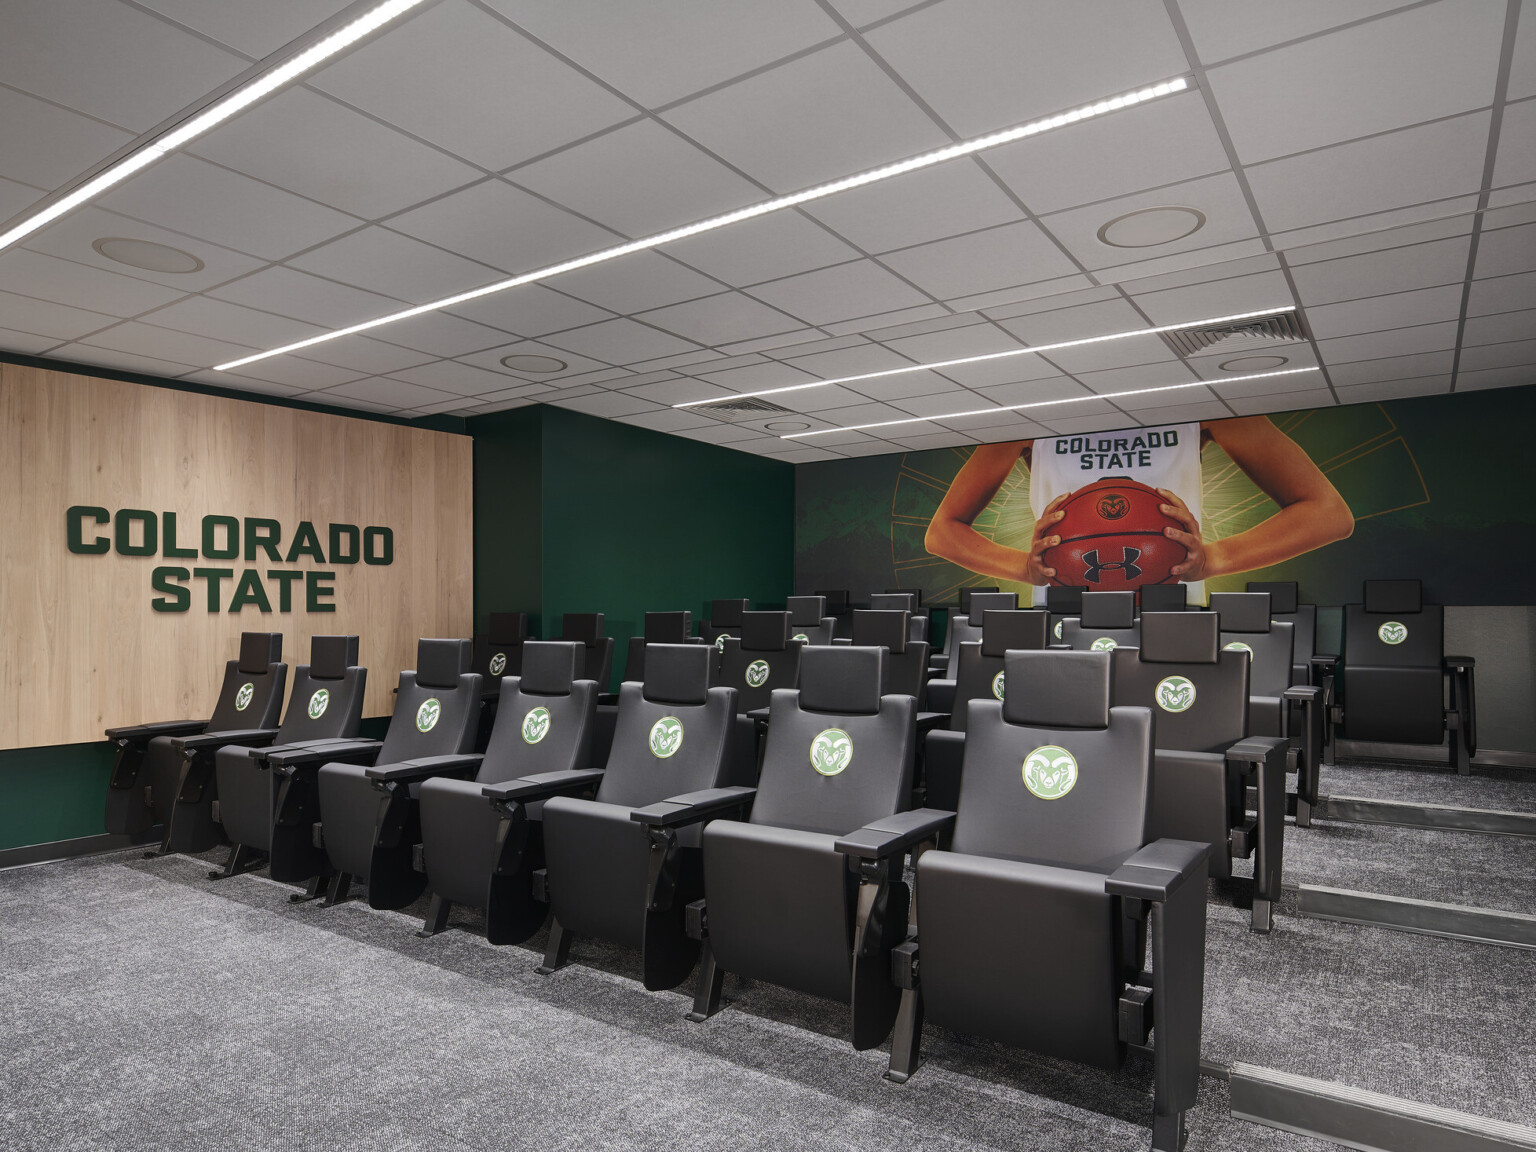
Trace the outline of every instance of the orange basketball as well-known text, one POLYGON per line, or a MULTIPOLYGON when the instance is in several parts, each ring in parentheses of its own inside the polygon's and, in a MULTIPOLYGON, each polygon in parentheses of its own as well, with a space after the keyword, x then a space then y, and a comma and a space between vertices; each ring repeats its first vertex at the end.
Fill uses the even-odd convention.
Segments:
POLYGON ((1151 487, 1126 477, 1104 478, 1073 493, 1061 507, 1066 516, 1050 531, 1062 540, 1043 554, 1043 564, 1057 571, 1050 583, 1069 586, 1085 586, 1091 591, 1115 591, 1136 589, 1143 585, 1177 582, 1169 570, 1188 556, 1184 546, 1162 534, 1165 527, 1184 528, 1181 523, 1159 510, 1165 499, 1151 487))

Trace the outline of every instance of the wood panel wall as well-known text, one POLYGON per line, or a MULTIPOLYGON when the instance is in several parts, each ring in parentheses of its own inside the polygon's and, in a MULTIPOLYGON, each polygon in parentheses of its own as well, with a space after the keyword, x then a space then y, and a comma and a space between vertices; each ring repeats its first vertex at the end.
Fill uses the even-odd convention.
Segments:
POLYGON ((414 667, 415 640, 422 636, 469 636, 472 628, 472 441, 464 436, 0 363, 0 749, 95 741, 107 726, 209 715, 225 661, 236 655, 240 631, 282 631, 289 668, 307 661, 311 634, 357 633, 370 678, 364 715, 388 714, 399 669, 414 667), (196 547, 203 515, 271 517, 283 524, 283 554, 300 521, 312 521, 325 544, 327 524, 384 525, 394 532, 394 562, 388 566, 244 561, 73 554, 67 549, 66 508, 81 505, 177 512, 179 544, 196 547), (299 583, 291 612, 279 613, 276 584, 266 580, 273 611, 226 611, 234 583, 225 581, 220 613, 208 613, 203 581, 192 581, 192 609, 181 614, 152 611, 151 570, 162 565, 270 568, 333 569, 335 613, 308 614, 299 583))

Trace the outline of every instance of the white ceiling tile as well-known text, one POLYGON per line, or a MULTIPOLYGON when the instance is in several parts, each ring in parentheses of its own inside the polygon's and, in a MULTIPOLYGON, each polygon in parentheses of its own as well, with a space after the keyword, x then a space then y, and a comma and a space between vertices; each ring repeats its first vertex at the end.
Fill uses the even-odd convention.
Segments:
POLYGON ((1505 106, 1502 120, 1493 183, 1495 187, 1519 184, 1536 181, 1536 99, 1505 106))
POLYGON ((356 217, 183 153, 166 157, 101 198, 101 207, 268 259, 278 260, 357 226, 362 222, 356 217))
POLYGON ((7 220, 33 205, 43 196, 42 192, 31 186, 0 177, 0 220, 7 220))
POLYGON ((463 356, 508 343, 510 333, 442 312, 430 312, 414 317, 394 322, 373 330, 377 339, 436 357, 463 356))
POLYGON ((205 0, 138 0, 141 4, 253 58, 263 58, 334 16, 347 6, 347 0, 262 0, 261 5, 210 3, 205 0))
POLYGON ((959 358, 1014 351, 1023 347, 1024 341, 1016 338, 1000 327, 980 321, 980 317, 971 317, 972 323, 894 338, 882 337, 881 343, 915 363, 932 363, 959 358))
POLYGON ((1527 340, 1536 335, 1536 310, 1529 309, 1490 316, 1471 316, 1467 319, 1463 336, 1463 346, 1468 347, 1517 340, 1527 340))
POLYGON ((1129 303, 1118 297, 1107 300, 1002 319, 998 324, 1028 345, 1041 345, 1140 330, 1150 325, 1129 303))
POLYGON ((1100 394, 1187 384, 1195 374, 1180 360, 1126 367, 1073 373, 1091 391, 1100 394))
POLYGON ((1462 237, 1307 265, 1293 269, 1293 277, 1303 302, 1307 307, 1461 281, 1466 273, 1468 241, 1462 237))
POLYGON ((1072 434, 1083 432, 1111 430, 1126 426, 1127 415, 1106 402, 1098 401, 1054 409, 1048 408, 1037 410, 1032 413, 1035 419, 1050 429, 1053 434, 1072 434))
POLYGON ((1442 322, 1317 341, 1319 353, 1330 367, 1354 361, 1403 356, 1455 348, 1458 322, 1454 318, 1442 322))
POLYGON ((516 170, 511 177, 516 183, 629 236, 640 237, 742 207, 766 199, 763 191, 660 124, 647 120, 611 132, 516 170))
POLYGON ((1522 7, 1517 33, 1507 95, 1508 100, 1517 100, 1536 95, 1536 15, 1530 7, 1522 7))
POLYGON ((720 389, 704 381, 680 377, 654 381, 644 377, 637 377, 648 382, 632 386, 626 383, 623 390, 628 393, 663 404, 672 405, 714 398, 720 396, 720 389))
POLYGON ((695 376, 703 376, 745 366, 770 363, 769 358, 760 354, 745 354, 731 357, 716 356, 706 361, 698 361, 690 363, 678 363, 674 372, 695 376))
POLYGON ((191 296, 144 316, 146 323, 247 347, 267 348, 300 340, 319 334, 323 329, 286 318, 202 296, 191 296))
MULTIPOLYGON (((1166 409, 1195 404, 1206 404, 1218 402, 1217 394, 1207 387, 1189 387, 1117 398, 1116 403, 1127 411, 1138 412, 1148 409, 1166 409)), ((1173 418, 1159 414, 1155 417, 1160 420, 1173 418)))
POLYGON ((1044 218, 1041 222, 1089 269, 1107 268, 1190 250, 1207 248, 1255 236, 1259 232, 1235 177, 1228 172, 1149 192, 1144 192, 1088 207, 1057 212, 1044 218), (1128 248, 1109 245, 1098 239, 1097 232, 1104 224, 1130 213, 1158 207, 1189 207, 1203 214, 1206 222, 1194 232, 1180 239, 1147 247, 1128 248))
POLYGON ((1307 320, 1314 336, 1321 340, 1357 333, 1377 331, 1456 319, 1460 309, 1462 286, 1459 283, 1308 308, 1307 320))
POLYGON ((1209 70, 1207 76, 1240 159, 1246 164, 1459 113, 1491 103, 1505 15, 1501 6, 1474 0, 1444 0, 1209 70), (1277 115, 1276 93, 1284 91, 1284 115, 1277 115))
POLYGON ((435 4, 326 67, 309 83, 483 167, 499 170, 547 152, 632 117, 634 108, 489 14, 463 0, 435 4))
POLYGON ((378 226, 369 226, 289 260, 289 265, 321 276, 416 303, 424 303, 483 285, 500 278, 495 270, 378 226))
POLYGON ((327 327, 338 328, 368 320, 401 309, 400 301, 335 283, 288 268, 274 266, 209 291, 211 296, 327 327))
POLYGON ((869 42, 957 132, 966 137, 1024 122, 1174 77, 1189 67, 1163 5, 1152 0, 1084 0, 1071 4, 1034 5, 1010 0, 948 0, 886 24, 868 34, 869 42))
POLYGON ((54 342, 67 339, 72 340, 117 322, 117 317, 9 292, 0 292, 0 325, 39 336, 55 338, 54 342))
POLYGON ((622 422, 663 432, 675 432, 715 425, 715 421, 707 416, 702 416, 685 410, 667 409, 649 411, 620 417, 622 422))
POLYGON ((1092 289, 1092 282, 1086 275, 1076 274, 1071 276, 1052 279, 1029 285, 951 298, 948 302, 952 307, 963 311, 1004 308, 1025 302, 1074 294, 1078 289, 1092 289))
MULTIPOLYGON (((929 396, 918 396, 908 397, 892 402, 891 406, 912 415, 937 418, 952 413, 987 409, 993 406, 989 399, 965 390, 958 390, 953 392, 929 396)), ((1004 408, 997 408, 995 413, 989 413, 989 417, 1002 416, 1011 418, 1015 415, 1004 408)))
POLYGON ((690 351, 633 363, 628 366, 633 370, 643 375, 665 370, 687 374, 691 370, 704 371, 708 368, 698 368, 701 364, 722 362, 730 358, 712 349, 696 349, 690 351))
POLYGON ((1536 271, 1522 274, 1474 281, 1471 286, 1467 311, 1469 316, 1483 315, 1525 309, 1536 308, 1536 271))
POLYGON ((59 344, 59 338, 39 336, 0 327, 0 348, 6 351, 34 355, 38 355, 59 344))
POLYGON ((50 353, 50 358, 66 362, 107 368, 170 379, 180 376, 192 370, 198 366, 171 362, 157 358, 80 343, 76 343, 53 349, 50 353))
POLYGON ((764 439, 763 435, 755 430, 727 424, 716 424, 710 427, 682 430, 678 434, 687 438, 715 444, 729 444, 735 442, 754 441, 764 439))
POLYGON ((1047 357, 1026 355, 1004 359, 947 367, 939 371, 944 377, 970 388, 983 388, 1047 378, 1058 375, 1064 369, 1047 357))
POLYGON ((1340 238, 1301 245, 1287 245, 1285 258, 1292 267, 1324 260, 1355 255, 1470 234, 1474 216, 1469 213, 1446 219, 1407 224, 1340 238))
POLYGON ((409 414, 409 410, 390 403, 379 403, 339 394, 333 395, 322 391, 301 394, 298 398, 306 402, 325 405, 335 408, 347 409, 393 415, 409 414))
POLYGON ((810 324, 820 325, 924 304, 927 300, 921 293, 871 260, 862 260, 755 286, 752 294, 810 324))
POLYGON ((408 349, 363 335, 354 335, 330 341, 306 349, 300 354, 305 358, 370 375, 381 375, 427 362, 433 358, 430 354, 408 349))
POLYGON ((236 117, 197 142, 191 150, 214 161, 368 220, 387 215, 478 178, 480 172, 365 116, 304 88, 290 88, 236 117))
POLYGON ((1176 360, 1173 353, 1157 335, 1140 335, 1120 340, 1091 344, 1049 352, 1045 356, 1062 370, 1074 374, 1154 365, 1176 360))
POLYGON ((793 464, 798 464, 843 458, 843 453, 826 449, 811 447, 803 447, 777 454, 774 458, 793 464))
POLYGON ((969 433, 983 442, 995 443, 1029 439, 1048 434, 1043 426, 1024 418, 1016 411, 1002 409, 996 414, 972 417, 957 417, 936 421, 939 426, 969 433))
POLYGON ((733 393, 790 386, 811 382, 818 379, 811 374, 778 362, 769 362, 764 364, 742 367, 711 373, 698 377, 733 393))
POLYGON ((637 314, 638 319, 702 344, 714 345, 796 330, 803 322, 739 292, 730 292, 637 314))
POLYGON ((781 395, 775 402, 800 413, 818 412, 823 418, 832 419, 826 414, 834 410, 869 405, 868 397, 856 390, 858 385, 847 387, 830 385, 781 395))
POLYGON ((1529 365, 1536 365, 1536 339, 1527 339, 1520 341, 1515 341, 1464 348, 1461 354, 1460 367, 1470 371, 1529 365))
POLYGON ((885 255, 883 262, 939 299, 949 299, 1074 274, 1078 270, 1035 223, 1021 222, 940 241, 885 255))
POLYGON ((1487 141, 1488 113, 1480 112, 1245 169, 1266 227, 1275 232, 1475 192, 1481 183, 1487 141), (1435 164, 1424 164, 1424 156, 1435 156, 1435 164))
POLYGON ((813 328, 802 328, 755 339, 728 343, 720 346, 721 351, 733 354, 756 353, 779 350, 803 344, 820 336, 820 332, 813 328))
POLYGON ((82 343, 199 367, 208 367, 249 354, 253 349, 249 346, 214 340, 137 321, 129 321, 85 338, 82 343))
POLYGON ((893 438, 893 442, 898 443, 912 450, 924 451, 944 448, 965 446, 977 443, 976 436, 965 433, 940 429, 932 433, 909 436, 902 436, 898 439, 893 438))
POLYGON ((903 420, 913 414, 891 405, 879 403, 863 403, 852 405, 821 409, 817 411, 818 418, 838 427, 845 427, 891 420, 903 420))
POLYGON ((551 332, 590 324, 610 316, 608 312, 540 284, 530 284, 496 293, 455 307, 448 313, 526 337, 539 337, 551 332))
POLYGON ((24 249, 14 248, 0 255, 0 291, 7 291, 120 317, 133 315, 171 302, 186 293, 142 280, 24 249))
POLYGON ((885 401, 896 401, 906 397, 964 391, 960 385, 946 377, 959 371, 955 369, 947 369, 944 376, 934 372, 916 372, 851 382, 849 386, 870 399, 885 401))
MULTIPOLYGON (((1089 394, 1083 385, 1065 376, 1059 376, 978 389, 984 397, 994 403, 1002 405, 1021 405, 1055 401, 1075 400, 1089 394)), ((1102 402, 1092 401, 1092 404, 1102 407, 1102 402)))
MULTIPOLYGON (((1305 391, 1267 394, 1229 395, 1226 402, 1234 411, 1243 416, 1331 407, 1335 405, 1334 395, 1325 389, 1314 389, 1305 391)), ((1242 386, 1234 385, 1234 391, 1242 386)))
POLYGON ((1344 388, 1361 384, 1431 376, 1449 373, 1452 367, 1453 352, 1446 350, 1413 355, 1360 361, 1331 367, 1328 374, 1342 398, 1344 388))
POLYGON ((1536 223, 1484 232, 1480 238, 1477 261, 1474 275, 1480 278, 1510 275, 1527 271, 1536 265, 1536 223))
POLYGON ((123 217, 88 205, 69 214, 24 240, 25 247, 114 273, 150 281, 184 292, 201 291, 264 267, 263 260, 123 217), (204 268, 190 273, 164 273, 123 264, 100 254, 92 246, 95 241, 109 238, 126 238, 171 246, 204 262, 204 268))
POLYGON ((1520 186, 1519 192, 1532 198, 1523 202, 1491 207, 1483 214, 1484 230, 1491 230, 1536 222, 1536 183, 1520 186))
POLYGON ((576 355, 567 350, 533 341, 517 341, 459 357, 464 361, 507 376, 514 380, 544 383, 559 381, 563 385, 568 378, 593 373, 608 367, 601 362, 576 355), (552 373, 537 373, 514 371, 501 363, 501 359, 514 355, 546 356, 565 362, 566 367, 552 373))
POLYGON ((1443 394, 1449 391, 1450 378, 1447 374, 1407 379, 1395 379, 1347 387, 1336 388, 1341 405, 1383 401, 1414 396, 1443 394))
POLYGON ((443 360, 390 373, 392 379, 401 380, 461 396, 485 395, 505 391, 510 383, 508 375, 452 360, 443 360))
POLYGON ((689 264, 732 285, 740 287, 846 261, 858 257, 858 252, 795 210, 770 214, 665 246, 663 250, 689 264))
MULTIPOLYGON (((131 140, 131 134, 14 90, 0 86, 0 174, 20 182, 48 189, 59 187, 131 140)), ((31 193, 35 200, 41 193, 31 193)))
POLYGON ((913 360, 890 349, 876 344, 860 344, 851 347, 807 355, 786 357, 786 362, 815 376, 823 379, 911 366, 913 360))
POLYGON ((629 319, 620 318, 552 335, 546 339, 546 343, 613 364, 628 364, 687 351, 692 347, 688 342, 629 319))
POLYGON ((831 196, 813 203, 807 210, 849 240, 873 254, 1023 219, 1021 210, 974 161, 967 159, 948 162, 831 196))
POLYGON ((1077 307, 1081 305, 1121 299, 1119 291, 1112 286, 1099 286, 1047 296, 982 308, 982 314, 995 321, 1077 307))
POLYGON ((230 392, 255 398, 276 396, 281 397, 298 397, 310 390, 271 382, 245 379, 233 380, 228 374, 209 371, 186 373, 180 380, 211 385, 230 392))
POLYGON ((642 413, 654 413, 662 410, 656 405, 639 397, 632 396, 622 393, 605 392, 588 396, 569 399, 557 399, 552 401, 555 405, 596 416, 614 418, 642 413))
MULTIPOLYGON (((1102 267, 1094 270, 1094 274, 1101 282, 1128 285, 1171 272, 1193 269, 1205 269, 1212 273, 1225 272, 1226 266, 1242 264, 1245 258, 1266 254, 1265 243, 1256 237, 1252 239, 1232 242, 1160 256, 1148 256, 1126 264, 1102 267)), ((1145 252, 1156 249, 1141 249, 1145 252)))
POLYGON ((1134 282, 1127 286, 1137 304, 1157 326, 1286 306, 1294 303, 1284 275, 1276 271, 1259 273, 1157 292, 1141 293, 1134 282))
POLYGON ((1271 234, 1273 242, 1279 249, 1286 251, 1369 235, 1383 235, 1391 231, 1445 222, 1445 234, 1466 233, 1470 228, 1449 226, 1469 221, 1478 208, 1478 195, 1470 194, 1377 213, 1373 213, 1271 234))
POLYGON ((1536 383, 1536 366, 1526 365, 1520 366, 1490 369, 1474 372, 1462 371, 1457 374, 1456 387, 1458 392, 1518 386, 1528 386, 1536 383))
POLYGON ((1217 400, 1197 403, 1184 403, 1142 408, 1131 413, 1144 426, 1231 418, 1233 411, 1224 403, 1217 400))
MULTIPOLYGON (((1267 271, 1279 270, 1279 259, 1272 253, 1262 252, 1255 255, 1220 260, 1211 264, 1198 265, 1188 269, 1124 279, 1127 290, 1135 292, 1152 292, 1204 283, 1267 271)), ((1116 294, 1112 287, 1108 293, 1116 294)))
POLYGON ((357 379, 365 373, 320 363, 290 355, 285 355, 246 366, 227 373, 216 374, 227 379, 230 387, 247 387, 242 381, 254 380, 312 389, 321 389, 357 379))
POLYGON ((1404 0, 1287 0, 1283 20, 1275 20, 1276 10, 1269 0, 1180 0, 1179 4, 1201 60, 1208 65, 1294 39, 1315 34, 1401 6, 1404 0))
POLYGON ((1200 92, 1192 91, 1089 120, 1063 131, 1047 133, 986 152, 984 158, 1034 213, 1046 213, 1229 170, 1230 164, 1200 92))
POLYGON ((342 396, 401 409, 418 407, 429 404, 455 399, 454 395, 439 389, 425 387, 389 377, 375 377, 337 386, 325 390, 326 396, 342 396))
POLYGON ((641 251, 604 263, 562 274, 559 279, 560 290, 616 313, 627 314, 720 293, 719 283, 653 251, 641 251))
POLYGON ((952 141, 856 44, 846 40, 667 110, 664 118, 714 153, 780 193, 788 193, 941 147, 952 141))
POLYGON ((577 256, 613 246, 616 234, 497 179, 488 179, 390 218, 387 227, 514 274, 526 273, 577 256))
POLYGON ((7 0, 4 17, 7 35, 0 39, 0 72, 7 84, 136 132, 146 130, 244 71, 248 62, 116 0, 7 0), (175 66, 155 66, 173 60, 175 66))
POLYGON ((901 309, 891 312, 863 317, 824 326, 825 330, 835 336, 864 335, 877 336, 885 329, 919 321, 952 315, 952 311, 941 304, 930 304, 913 308, 901 309))

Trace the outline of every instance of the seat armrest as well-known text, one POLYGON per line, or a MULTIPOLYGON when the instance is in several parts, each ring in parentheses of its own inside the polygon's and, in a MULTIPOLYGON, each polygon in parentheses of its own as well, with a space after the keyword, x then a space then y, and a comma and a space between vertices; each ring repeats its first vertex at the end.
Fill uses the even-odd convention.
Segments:
POLYGON ((381 782, 416 782, 436 776, 457 774, 469 770, 478 769, 484 754, 471 753, 467 754, 452 754, 418 758, 391 765, 370 767, 365 773, 369 778, 381 782))
POLYGON ((1228 766, 1240 765, 1255 774, 1257 805, 1254 847, 1254 898, 1252 908, 1252 926, 1255 931, 1269 932, 1273 910, 1281 899, 1286 803, 1286 780, 1288 740, 1280 737, 1249 737, 1228 748, 1225 759, 1228 766))
POLYGON ((927 685, 927 702, 932 711, 949 713, 953 712, 957 686, 957 680, 946 678, 937 678, 929 681, 927 685))
POLYGON ((769 721, 771 709, 767 706, 746 711, 745 715, 757 723, 766 725, 769 721))
POLYGON ((1282 754, 1287 745, 1287 739, 1280 737, 1250 736, 1234 744, 1227 749, 1225 757, 1228 762, 1237 762, 1257 765, 1268 761, 1278 752, 1282 754))
POLYGON ((956 818, 955 812, 924 808, 895 814, 873 822, 836 841, 835 849, 846 856, 878 860, 902 854, 922 841, 934 839, 941 833, 950 829, 956 818))
POLYGON ((681 795, 631 812, 631 820, 654 827, 669 828, 691 824, 714 818, 724 812, 749 807, 755 798, 757 789, 741 786, 707 789, 681 795))
POLYGON ((1475 667, 1476 662, 1475 657, 1455 655, 1444 655, 1443 664, 1446 669, 1465 669, 1475 667))
POLYGON ((215 750, 220 747, 231 745, 254 747, 269 744, 277 737, 278 728, 264 729, 236 730, 217 733, 205 733, 172 739, 172 747, 183 754, 215 750))
POLYGON ((1066 643, 1056 642, 1047 645, 1047 650, 1072 651, 1072 646, 1066 643))
POLYGON ((515 801, 523 803, 532 803, 585 788, 600 781, 604 774, 602 769, 584 769, 546 772, 482 787, 482 795, 495 802, 515 801))
POLYGON ((110 728, 105 730, 106 738, 115 741, 131 741, 140 740, 147 741, 157 736, 182 736, 200 734, 207 726, 208 720, 193 720, 189 719, 110 728))
POLYGON ((376 757, 383 743, 379 741, 357 739, 333 742, 325 745, 289 747, 282 750, 271 750, 258 754, 258 759, 274 769, 285 770, 329 762, 354 762, 364 758, 370 761, 376 757))
POLYGON ((947 670, 950 660, 948 654, 940 653, 931 656, 929 666, 930 672, 942 672, 947 670))
POLYGON ((921 711, 916 714, 915 720, 916 732, 920 739, 928 733, 938 728, 948 728, 951 720, 951 714, 947 711, 921 711))
POLYGON ((1311 666, 1315 669, 1329 670, 1336 666, 1339 660, 1338 655, 1314 654, 1310 659, 1311 666))
POLYGON ((1285 690, 1282 695, 1285 700, 1298 703, 1321 702, 1322 690, 1319 686, 1305 685, 1293 685, 1285 690))
POLYGON ((1108 894, 1162 903, 1193 877, 1204 876, 1210 845, 1198 842, 1170 839, 1160 839, 1142 847, 1105 879, 1105 890, 1108 894))
POLYGON ((620 697, 618 693, 612 693, 604 692, 598 694, 597 701, 597 705, 608 706, 615 706, 619 703, 620 697))

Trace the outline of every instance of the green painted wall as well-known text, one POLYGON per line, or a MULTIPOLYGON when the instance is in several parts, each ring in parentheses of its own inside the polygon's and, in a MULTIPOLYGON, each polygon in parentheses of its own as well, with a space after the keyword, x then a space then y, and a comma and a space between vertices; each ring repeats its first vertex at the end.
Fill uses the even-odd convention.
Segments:
POLYGON ((100 742, 37 748, 0 750, 0 793, 6 800, 0 807, 0 850, 103 834, 105 799, 115 749, 104 739, 100 742))
POLYGON ((532 406, 475 418, 470 422, 474 445, 473 483, 474 543, 474 616, 476 632, 485 631, 492 611, 525 611, 530 613, 530 634, 541 635, 539 616, 542 604, 542 444, 544 407, 532 406))

